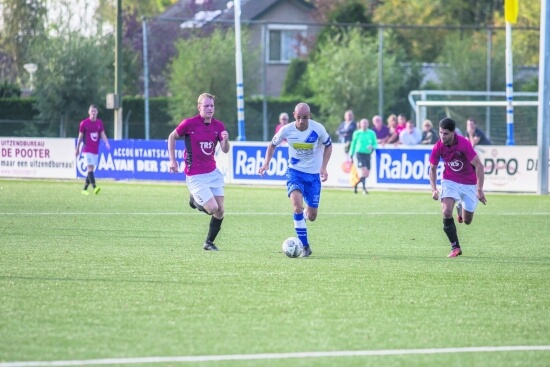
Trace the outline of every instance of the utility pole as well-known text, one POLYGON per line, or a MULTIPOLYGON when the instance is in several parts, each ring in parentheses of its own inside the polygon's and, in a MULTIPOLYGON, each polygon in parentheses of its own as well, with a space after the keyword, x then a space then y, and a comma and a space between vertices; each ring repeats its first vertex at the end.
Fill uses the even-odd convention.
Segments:
POLYGON ((122 88, 122 0, 117 0, 116 34, 115 49, 115 78, 114 115, 114 139, 119 140, 123 138, 123 123, 122 88))

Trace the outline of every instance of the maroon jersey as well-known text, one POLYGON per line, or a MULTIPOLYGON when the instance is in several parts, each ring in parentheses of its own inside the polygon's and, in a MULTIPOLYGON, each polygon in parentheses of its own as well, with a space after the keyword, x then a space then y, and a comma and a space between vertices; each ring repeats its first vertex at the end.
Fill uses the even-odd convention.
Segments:
POLYGON ((101 134, 104 130, 104 126, 101 120, 97 119, 94 121, 90 120, 90 118, 87 118, 80 123, 79 133, 83 133, 84 137, 83 136, 84 146, 81 152, 86 153, 98 154, 101 134))
POLYGON ((457 183, 464 184, 473 185, 477 184, 477 178, 475 173, 475 169, 471 162, 477 154, 468 140, 456 134, 453 143, 449 146, 444 145, 439 139, 434 146, 430 158, 430 163, 437 166, 441 158, 444 163, 443 179, 453 181, 457 183))
POLYGON ((208 173, 216 169, 215 154, 217 143, 222 140, 221 134, 225 129, 223 122, 212 118, 210 124, 206 124, 201 116, 198 115, 191 118, 185 119, 177 126, 176 131, 180 137, 184 137, 185 145, 184 159, 185 161, 185 167, 184 171, 186 175, 192 175, 208 173))

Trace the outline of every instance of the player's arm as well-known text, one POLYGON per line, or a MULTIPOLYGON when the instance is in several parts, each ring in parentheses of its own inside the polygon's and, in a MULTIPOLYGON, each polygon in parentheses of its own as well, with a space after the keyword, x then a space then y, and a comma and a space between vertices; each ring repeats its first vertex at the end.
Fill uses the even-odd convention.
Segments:
POLYGON ((430 163, 429 179, 432 193, 432 197, 435 201, 439 199, 439 195, 437 187, 437 165, 431 164, 430 163))
POLYGON ((264 173, 269 167, 270 160, 272 159, 276 146, 270 142, 268 146, 267 146, 265 158, 264 163, 259 169, 258 174, 262 176, 263 176, 264 173))
POLYGON ((228 153, 230 148, 229 140, 229 136, 227 131, 222 131, 220 135, 221 135, 220 145, 221 149, 224 153, 228 153))
POLYGON ((322 162, 320 174, 321 180, 323 182, 327 181, 328 177, 328 175, 327 166, 332 153, 332 144, 325 146, 323 154, 323 160, 322 162))
POLYGON ((484 180, 484 172, 485 168, 478 155, 477 154, 471 162, 472 165, 474 166, 477 180, 477 192, 476 194, 480 202, 481 202, 485 205, 487 201, 483 190, 484 180))
POLYGON ((80 147, 83 141, 83 137, 84 135, 81 131, 78 136, 77 142, 75 150, 75 156, 79 156, 80 152, 80 147))
POLYGON ((101 132, 101 137, 104 142, 105 146, 106 146, 107 150, 110 150, 110 145, 107 137, 104 131, 101 132))
POLYGON ((178 172, 178 166, 175 155, 175 151, 176 139, 180 138, 179 134, 178 133, 175 128, 175 130, 169 135, 168 140, 168 150, 170 162, 170 172, 178 172))

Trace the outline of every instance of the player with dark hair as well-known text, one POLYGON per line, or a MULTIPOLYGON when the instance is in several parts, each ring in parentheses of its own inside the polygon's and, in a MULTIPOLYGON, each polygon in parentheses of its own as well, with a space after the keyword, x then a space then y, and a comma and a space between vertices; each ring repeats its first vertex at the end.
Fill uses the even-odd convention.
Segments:
POLYGON ((98 158, 100 138, 104 141, 106 147, 109 151, 110 147, 107 137, 105 133, 104 126, 101 120, 97 118, 98 112, 97 106, 92 104, 88 109, 89 117, 80 122, 79 133, 75 152, 75 156, 78 157, 80 153, 80 147, 83 142, 84 144, 82 152, 87 165, 87 174, 84 187, 82 191, 82 195, 89 195, 88 188, 91 183, 95 195, 99 193, 101 189, 96 184, 94 173, 95 168, 98 164, 98 158))
POLYGON ((450 118, 443 118, 439 124, 439 139, 433 147, 430 158, 430 182, 432 193, 432 198, 436 200, 440 199, 441 203, 443 219, 443 229, 451 243, 451 252, 447 257, 456 257, 463 254, 462 253, 453 216, 453 212, 455 203, 461 203, 462 209, 459 214, 458 221, 468 224, 472 222, 478 200, 485 205, 487 201, 483 192, 484 176, 484 167, 479 157, 468 140, 455 133, 456 122, 450 118), (436 184, 437 178, 437 167, 441 159, 444 164, 444 169, 441 184, 441 194, 439 194, 436 184))
POLYGON ((170 171, 174 173, 178 172, 178 164, 175 157, 175 151, 176 139, 184 138, 186 148, 184 153, 186 181, 190 194, 189 206, 212 216, 210 221, 208 233, 202 249, 209 251, 219 251, 214 242, 220 230, 224 215, 224 179, 223 175, 216 165, 215 156, 216 147, 219 141, 222 152, 227 153, 230 148, 228 132, 222 122, 213 118, 215 110, 215 96, 204 92, 198 98, 198 107, 199 114, 193 117, 184 119, 168 137, 168 150, 170 161, 170 171))

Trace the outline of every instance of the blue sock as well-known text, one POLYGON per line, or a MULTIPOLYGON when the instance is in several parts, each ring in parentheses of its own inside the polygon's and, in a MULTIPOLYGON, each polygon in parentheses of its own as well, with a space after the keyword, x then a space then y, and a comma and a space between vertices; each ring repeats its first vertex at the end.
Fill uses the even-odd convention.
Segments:
POLYGON ((294 223, 295 229, 297 236, 301 241, 305 248, 309 247, 306 224, 303 213, 298 214, 294 213, 294 223))

